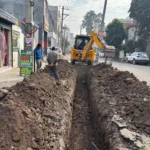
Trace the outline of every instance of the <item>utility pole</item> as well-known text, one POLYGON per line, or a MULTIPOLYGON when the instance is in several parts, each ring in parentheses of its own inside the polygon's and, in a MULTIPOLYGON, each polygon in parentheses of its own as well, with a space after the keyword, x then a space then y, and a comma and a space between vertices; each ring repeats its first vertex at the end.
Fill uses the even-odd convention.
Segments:
POLYGON ((105 17, 107 5, 107 0, 105 0, 103 12, 102 18, 101 29, 102 30, 104 30, 104 27, 105 17))
POLYGON ((62 8, 62 15, 61 28, 61 47, 63 52, 64 52, 63 45, 63 26, 64 14, 64 5, 62 8))
POLYGON ((80 27, 80 36, 82 33, 82 24, 80 27))
MULTIPOLYGON (((26 0, 25 5, 26 3, 25 7, 26 5, 26 16, 25 31, 25 38, 26 36, 25 41, 25 50, 32 51, 33 54, 34 45, 33 34, 33 29, 34 31, 33 27, 34 23, 33 21, 34 5, 34 0, 26 0)), ((35 70, 34 55, 34 53, 32 57, 33 63, 32 61, 33 66, 32 67, 32 71, 36 71, 35 70)))
POLYGON ((65 50, 63 48, 63 22, 66 17, 70 15, 66 14, 64 14, 64 10, 68 10, 70 9, 65 9, 64 5, 63 7, 62 5, 62 15, 61 28, 61 44, 63 53, 65 53, 65 50), (64 18, 64 16, 65 16, 65 17, 64 18))

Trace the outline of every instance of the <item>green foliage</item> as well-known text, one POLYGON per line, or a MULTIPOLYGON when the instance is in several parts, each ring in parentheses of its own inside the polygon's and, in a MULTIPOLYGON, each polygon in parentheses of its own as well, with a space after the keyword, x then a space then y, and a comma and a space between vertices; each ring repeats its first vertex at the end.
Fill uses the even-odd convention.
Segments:
POLYGON ((106 35, 105 40, 108 45, 112 45, 116 47, 117 49, 121 49, 121 46, 124 39, 125 41, 126 35, 126 31, 124 27, 122 21, 121 23, 118 19, 114 19, 107 27, 106 31, 106 35))
POLYGON ((130 53, 134 52, 134 51, 136 47, 136 42, 134 40, 130 40, 128 41, 127 42, 125 47, 125 51, 128 53, 130 53))
POLYGON ((150 30, 150 0, 132 0, 131 6, 129 11, 130 13, 130 17, 136 20, 137 20, 138 24, 138 32, 140 39, 140 41, 139 41, 143 49, 144 48, 145 50, 146 46, 146 41, 148 37, 150 30))
POLYGON ((82 27, 86 29, 87 34, 89 34, 91 30, 92 30, 95 25, 98 25, 100 28, 101 23, 102 19, 101 21, 102 15, 101 13, 97 14, 95 14, 95 12, 91 10, 92 11, 86 12, 88 13, 84 16, 84 20, 82 22, 82 27))

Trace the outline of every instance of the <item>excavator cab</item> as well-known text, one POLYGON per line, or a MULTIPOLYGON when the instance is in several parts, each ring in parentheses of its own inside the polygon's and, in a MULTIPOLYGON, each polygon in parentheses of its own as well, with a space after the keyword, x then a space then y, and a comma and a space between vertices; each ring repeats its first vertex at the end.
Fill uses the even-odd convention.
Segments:
POLYGON ((103 43, 98 37, 96 32, 95 31, 91 31, 90 34, 90 36, 77 35, 75 40, 75 44, 73 48, 71 50, 71 62, 74 66, 75 62, 85 62, 89 65, 92 65, 94 61, 95 57, 95 49, 92 48, 93 44, 95 43, 100 49, 104 50, 105 57, 114 57, 116 52, 115 47, 111 46, 108 46, 103 43))
POLYGON ((81 59, 83 58, 84 50, 85 52, 84 48, 88 43, 90 40, 90 36, 82 35, 77 35, 75 39, 75 43, 73 48, 71 50, 71 62, 73 66, 75 63, 76 62, 83 62, 83 61, 87 63, 89 65, 91 65, 92 64, 94 60, 95 50, 92 50, 92 46, 91 49, 88 54, 87 58, 85 60, 81 59))

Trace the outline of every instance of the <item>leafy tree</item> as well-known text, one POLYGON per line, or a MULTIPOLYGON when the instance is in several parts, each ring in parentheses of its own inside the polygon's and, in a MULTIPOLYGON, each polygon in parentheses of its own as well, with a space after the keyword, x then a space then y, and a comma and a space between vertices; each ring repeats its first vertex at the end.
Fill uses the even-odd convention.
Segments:
POLYGON ((89 34, 91 30, 92 30, 95 25, 99 26, 100 27, 102 19, 102 14, 101 13, 97 14, 93 11, 92 10, 88 12, 87 13, 84 17, 84 18, 82 22, 82 27, 86 29, 87 34, 89 34))
POLYGON ((122 21, 121 23, 118 19, 114 19, 111 23, 108 24, 106 31, 106 35, 105 40, 108 45, 112 45, 116 47, 117 49, 121 49, 121 46, 124 39, 125 41, 126 35, 126 31, 124 27, 122 21))
POLYGON ((143 49, 146 49, 147 41, 149 35, 150 29, 150 0, 132 0, 130 10, 129 8, 130 16, 130 17, 136 20, 137 20, 138 24, 138 33, 140 38, 139 41, 143 49))
POLYGON ((126 53, 130 53, 134 52, 134 51, 136 47, 136 42, 134 40, 131 40, 127 41, 125 48, 126 53))

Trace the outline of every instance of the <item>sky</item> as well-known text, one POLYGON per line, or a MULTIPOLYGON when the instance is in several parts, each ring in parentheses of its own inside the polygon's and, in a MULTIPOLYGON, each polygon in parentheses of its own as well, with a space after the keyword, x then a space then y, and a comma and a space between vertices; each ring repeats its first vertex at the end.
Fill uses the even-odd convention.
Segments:
MULTIPOLYGON (((71 32, 75 35, 80 33, 80 28, 84 16, 88 11, 93 10, 97 13, 101 13, 103 12, 104 2, 106 0, 47 0, 49 1, 49 5, 60 6, 65 6, 66 8, 67 9, 69 8, 69 10, 64 10, 66 11, 64 12, 70 15, 64 20, 64 25, 67 25, 70 29, 71 32)), ((106 13, 105 21, 106 25, 114 19, 116 18, 121 19, 123 18, 124 19, 128 17, 129 16, 128 11, 130 7, 131 1, 132 0, 108 0, 107 8, 106 13)), ((81 32, 84 34, 85 33, 85 29, 81 32)))

